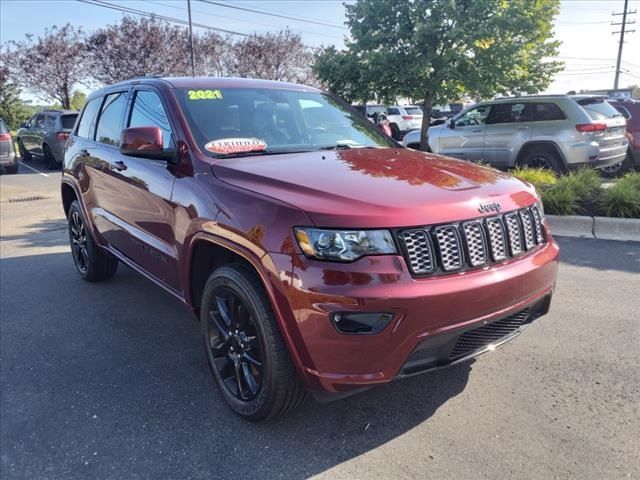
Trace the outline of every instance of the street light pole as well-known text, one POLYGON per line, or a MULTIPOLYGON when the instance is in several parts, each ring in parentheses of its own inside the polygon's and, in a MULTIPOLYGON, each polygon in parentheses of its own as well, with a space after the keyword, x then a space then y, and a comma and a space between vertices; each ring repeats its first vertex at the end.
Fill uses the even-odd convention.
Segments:
POLYGON ((187 0, 188 14, 189 27, 190 49, 191 64, 192 76, 196 77, 195 76, 195 61, 194 50, 193 31, 192 27, 191 4, 191 0, 187 0))

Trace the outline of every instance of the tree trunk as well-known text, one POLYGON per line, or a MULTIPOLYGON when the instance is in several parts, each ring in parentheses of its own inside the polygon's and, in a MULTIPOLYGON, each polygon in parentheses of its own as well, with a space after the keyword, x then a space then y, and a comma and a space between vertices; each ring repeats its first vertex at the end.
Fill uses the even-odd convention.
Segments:
POLYGON ((428 131, 431 119, 432 107, 432 97, 431 93, 428 93, 425 98, 422 105, 423 109, 423 117, 421 129, 420 148, 421 151, 429 151, 429 136, 428 131))
POLYGON ((69 90, 65 85, 63 88, 63 93, 62 104, 62 108, 66 110, 70 110, 71 109, 70 100, 70 94, 69 90))

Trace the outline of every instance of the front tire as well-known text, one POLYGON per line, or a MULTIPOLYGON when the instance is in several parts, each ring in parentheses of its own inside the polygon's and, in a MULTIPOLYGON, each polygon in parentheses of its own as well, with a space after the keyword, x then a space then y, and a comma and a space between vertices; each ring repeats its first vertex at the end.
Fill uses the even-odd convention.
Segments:
POLYGON ((87 223, 83 215, 79 202, 75 199, 72 203, 69 209, 68 218, 70 244, 74 263, 78 272, 86 281, 95 282, 106 280, 114 276, 117 270, 119 261, 109 253, 103 250, 97 245, 92 237, 91 233, 87 227, 87 223))
POLYGON ((281 334, 268 298, 260 281, 250 268, 239 264, 230 264, 219 268, 210 276, 204 288, 200 313, 206 356, 214 378, 227 403, 235 413, 251 421, 258 421, 282 415, 301 403, 306 396, 281 334))

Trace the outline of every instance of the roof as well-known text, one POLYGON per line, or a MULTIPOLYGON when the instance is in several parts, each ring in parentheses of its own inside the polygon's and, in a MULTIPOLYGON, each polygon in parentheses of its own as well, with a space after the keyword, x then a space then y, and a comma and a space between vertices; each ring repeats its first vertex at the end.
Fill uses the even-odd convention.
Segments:
POLYGON ((259 88, 282 89, 304 91, 321 91, 313 87, 299 84, 269 80, 227 77, 169 77, 148 76, 133 78, 110 86, 133 83, 159 84, 160 83, 168 84, 174 88, 212 89, 227 88, 259 88))

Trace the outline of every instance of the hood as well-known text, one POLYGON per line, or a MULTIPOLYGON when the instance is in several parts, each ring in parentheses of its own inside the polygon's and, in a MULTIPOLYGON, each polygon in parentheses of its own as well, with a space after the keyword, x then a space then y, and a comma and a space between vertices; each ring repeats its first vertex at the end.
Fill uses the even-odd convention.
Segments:
POLYGON ((355 228, 403 227, 450 222, 491 215, 479 212, 480 204, 499 202, 502 212, 530 205, 536 201, 534 188, 500 171, 466 162, 407 149, 384 148, 380 149, 358 149, 222 159, 212 165, 213 173, 224 182, 274 198, 303 210, 316 226, 355 228))

